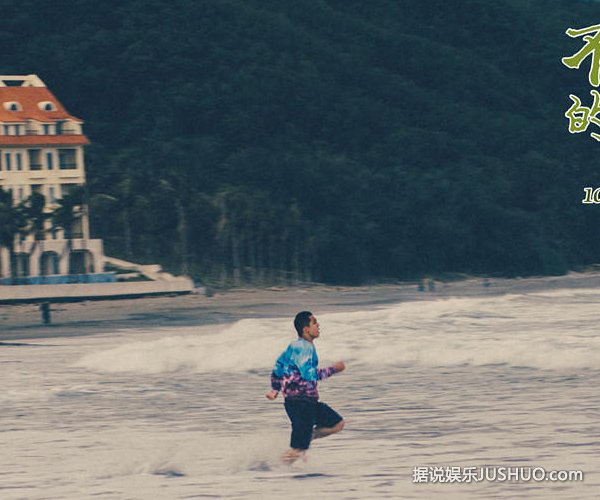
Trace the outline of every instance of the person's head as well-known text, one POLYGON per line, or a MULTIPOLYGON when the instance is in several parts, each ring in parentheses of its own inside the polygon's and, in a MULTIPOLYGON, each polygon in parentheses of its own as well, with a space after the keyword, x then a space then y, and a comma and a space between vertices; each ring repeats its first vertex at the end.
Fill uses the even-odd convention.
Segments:
POLYGON ((297 314, 294 320, 294 325, 299 337, 303 338, 311 342, 320 335, 320 326, 313 314, 309 311, 302 311, 297 314))

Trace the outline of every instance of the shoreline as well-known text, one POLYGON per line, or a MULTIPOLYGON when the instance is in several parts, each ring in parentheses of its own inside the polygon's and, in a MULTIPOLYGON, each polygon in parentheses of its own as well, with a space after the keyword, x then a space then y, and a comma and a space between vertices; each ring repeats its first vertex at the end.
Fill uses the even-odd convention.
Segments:
POLYGON ((0 305, 0 342, 21 340, 91 335, 131 329, 150 329, 160 327, 202 326, 232 323, 242 319, 293 316, 300 310, 309 309, 317 313, 349 311, 405 302, 449 298, 497 296, 512 293, 527 293, 568 288, 600 288, 600 272, 569 273, 565 276, 506 279, 492 279, 472 278, 449 282, 435 282, 435 291, 419 291, 417 283, 382 284, 356 287, 320 285, 258 289, 233 289, 208 297, 198 292, 186 295, 51 304, 52 325, 42 325, 38 304, 0 305))

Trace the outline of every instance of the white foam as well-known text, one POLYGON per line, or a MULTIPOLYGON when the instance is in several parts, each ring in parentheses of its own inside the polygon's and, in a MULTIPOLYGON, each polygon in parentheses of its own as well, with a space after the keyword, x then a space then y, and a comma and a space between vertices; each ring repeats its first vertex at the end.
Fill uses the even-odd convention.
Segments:
MULTIPOLYGON (((570 290, 567 295, 561 291, 497 297, 461 298, 404 303, 380 309, 319 315, 322 335, 317 344, 322 365, 337 359, 360 365, 407 365, 437 366, 503 364, 548 369, 579 368, 600 368, 600 341, 590 318, 599 317, 595 298, 600 299, 599 292, 570 290), (577 304, 570 306, 567 297, 577 304)), ((197 334, 191 329, 172 330, 171 334, 155 340, 128 342, 113 348, 88 354, 78 362, 77 366, 97 371, 146 373, 183 372, 195 373, 270 370, 276 357, 295 336, 290 318, 280 319, 250 319, 240 321, 220 331, 197 334)))
POLYGON ((272 363, 277 354, 277 350, 285 347, 286 340, 275 341, 272 339, 281 333, 284 320, 242 320, 220 332, 196 334, 188 328, 179 331, 182 335, 170 335, 156 340, 125 343, 117 347, 88 354, 75 365, 97 371, 116 372, 158 373, 184 371, 194 373, 201 373, 217 371, 244 371, 259 369, 272 363))

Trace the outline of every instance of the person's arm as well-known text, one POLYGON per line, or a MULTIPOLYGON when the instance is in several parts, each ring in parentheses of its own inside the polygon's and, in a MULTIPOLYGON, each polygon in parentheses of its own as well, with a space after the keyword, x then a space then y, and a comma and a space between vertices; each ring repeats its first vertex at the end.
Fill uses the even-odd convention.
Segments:
POLYGON ((337 361, 332 366, 322 369, 317 368, 317 375, 320 381, 321 380, 329 377, 336 373, 342 372, 345 368, 345 364, 341 361, 337 361))
POLYGON ((271 391, 270 391, 265 395, 268 399, 272 400, 276 399, 277 396, 281 390, 281 381, 282 381, 281 377, 277 376, 275 370, 274 370, 271 375, 271 391))
POLYGON ((340 371, 336 369, 335 365, 333 365, 326 368, 317 368, 316 370, 317 378, 318 380, 322 380, 331 376, 340 371))
POLYGON ((281 377, 277 375, 275 371, 273 371, 271 375, 271 389, 277 392, 281 391, 282 379, 281 377))
POLYGON ((271 375, 271 386, 272 390, 267 393, 266 396, 268 399, 273 400, 277 397, 278 393, 281 391, 283 370, 284 364, 283 360, 288 350, 286 349, 279 357, 276 362, 274 369, 271 375))
POLYGON ((333 365, 324 369, 320 369, 313 365, 313 351, 314 347, 310 346, 302 346, 301 348, 294 352, 292 358, 299 370, 302 379, 309 381, 318 381, 329 377, 336 373, 344 370, 345 366, 343 362, 337 362, 333 365))

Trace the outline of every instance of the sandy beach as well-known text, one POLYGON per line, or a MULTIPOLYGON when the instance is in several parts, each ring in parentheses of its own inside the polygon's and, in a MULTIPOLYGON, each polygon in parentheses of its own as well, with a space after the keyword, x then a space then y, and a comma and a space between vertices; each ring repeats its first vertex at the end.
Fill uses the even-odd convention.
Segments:
POLYGON ((567 276, 504 280, 474 278, 419 287, 416 282, 357 287, 309 287, 231 290, 208 297, 200 291, 190 296, 53 304, 53 325, 42 327, 37 305, 0 306, 0 364, 5 388, 1 393, 4 452, 0 458, 0 497, 17 500, 101 498, 113 499, 232 498, 298 499, 429 498, 440 494, 449 499, 494 498, 541 498, 596 499, 600 482, 598 448, 600 413, 596 389, 600 381, 600 338, 597 334, 600 296, 600 273, 575 273, 567 276), (344 433, 314 443, 306 459, 290 467, 282 465, 280 455, 289 445, 289 424, 281 399, 269 402, 265 397, 274 360, 295 335, 291 324, 294 313, 305 308, 313 310, 324 326, 318 342, 319 363, 324 366, 342 358, 349 369, 319 384, 320 396, 346 419, 344 433), (415 484, 415 471, 422 470, 433 480, 434 471, 449 471, 466 478, 466 472, 509 468, 523 471, 523 481, 478 480, 468 484, 415 484), (571 480, 551 482, 545 472, 578 473, 571 480), (526 470, 542 471, 544 479, 525 480, 526 470))
POLYGON ((0 341, 22 340, 40 338, 87 335, 134 328, 223 324, 247 318, 292 317, 298 310, 309 309, 319 313, 380 306, 407 301, 429 300, 450 297, 469 297, 529 292, 562 288, 591 288, 600 287, 600 272, 585 272, 556 277, 542 277, 522 279, 490 279, 474 278, 449 282, 435 282, 435 291, 430 291, 427 285, 424 291, 419 291, 418 283, 407 283, 352 287, 338 287, 321 285, 283 288, 277 287, 262 289, 234 289, 207 297, 201 289, 191 295, 154 297, 122 300, 109 300, 51 304, 52 324, 42 325, 39 306, 35 304, 13 305, 0 305, 0 341))

